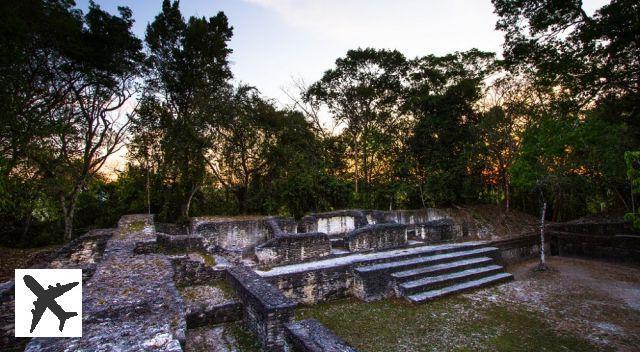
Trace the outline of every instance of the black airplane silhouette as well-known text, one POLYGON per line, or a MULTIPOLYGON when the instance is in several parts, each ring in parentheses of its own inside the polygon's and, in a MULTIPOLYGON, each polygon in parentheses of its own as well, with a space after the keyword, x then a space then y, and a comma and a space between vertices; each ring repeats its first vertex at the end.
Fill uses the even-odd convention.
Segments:
POLYGON ((62 285, 59 282, 55 287, 50 285, 46 291, 31 275, 25 275, 23 279, 26 285, 38 298, 34 303, 35 308, 31 310, 33 315, 30 333, 32 333, 39 322, 44 312, 47 308, 56 315, 60 322, 59 329, 62 332, 65 323, 68 318, 76 316, 77 312, 65 312, 55 300, 55 299, 79 284, 79 282, 73 282, 68 284, 62 285))

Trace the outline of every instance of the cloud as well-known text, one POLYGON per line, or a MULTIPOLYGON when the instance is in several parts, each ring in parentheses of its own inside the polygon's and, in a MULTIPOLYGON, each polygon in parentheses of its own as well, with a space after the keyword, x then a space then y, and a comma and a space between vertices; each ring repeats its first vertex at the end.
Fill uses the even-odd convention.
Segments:
POLYGON ((442 54, 456 50, 465 50, 475 47, 485 50, 499 51, 503 35, 493 30, 496 20, 490 0, 482 1, 451 0, 447 1, 434 0, 322 0, 244 0, 274 12, 289 26, 305 31, 322 39, 352 46, 368 46, 400 49, 408 55, 415 55, 429 53, 442 54))

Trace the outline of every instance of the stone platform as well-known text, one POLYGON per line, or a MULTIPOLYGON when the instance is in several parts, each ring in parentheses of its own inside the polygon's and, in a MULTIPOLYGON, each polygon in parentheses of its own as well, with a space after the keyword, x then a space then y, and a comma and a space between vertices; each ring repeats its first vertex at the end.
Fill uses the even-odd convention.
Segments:
POLYGON ((152 219, 145 215, 132 215, 123 217, 119 223, 117 232, 107 244, 102 260, 91 279, 85 283, 83 307, 83 338, 37 338, 30 341, 24 351, 73 351, 77 350, 92 351, 182 351, 186 331, 185 310, 182 300, 173 280, 173 268, 166 256, 157 254, 135 255, 133 251, 137 242, 147 240, 155 235, 152 219))

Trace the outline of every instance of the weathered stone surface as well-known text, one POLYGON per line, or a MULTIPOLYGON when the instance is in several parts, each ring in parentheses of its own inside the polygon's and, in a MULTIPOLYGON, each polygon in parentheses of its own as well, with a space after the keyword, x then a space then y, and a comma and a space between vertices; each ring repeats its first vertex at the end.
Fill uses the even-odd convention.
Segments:
POLYGON ((157 254, 137 255, 133 253, 136 242, 144 241, 155 236, 152 218, 146 215, 132 215, 121 218, 117 232, 107 244, 102 260, 92 278, 83 287, 83 338, 34 338, 27 346, 26 351, 71 351, 75 350, 96 351, 180 351, 185 339, 186 324, 182 299, 173 282, 173 268, 166 256, 157 254))
POLYGON ((189 230, 188 226, 180 225, 172 223, 163 223, 155 222, 154 225, 156 232, 161 233, 165 233, 165 234, 177 236, 182 235, 189 235, 189 230))
MULTIPOLYGON (((98 229, 92 230, 81 236, 71 241, 59 249, 42 258, 32 268, 78 268, 83 270, 83 280, 87 280, 94 274, 97 264, 102 258, 104 249, 109 238, 111 238, 115 230, 113 229, 98 229)), ((0 285, 0 323, 0 350, 22 350, 28 341, 28 338, 18 338, 14 337, 14 308, 15 304, 14 291, 14 281, 9 281, 0 285)))
POLYGON ((309 319, 291 323, 286 325, 287 337, 290 344, 294 352, 355 352, 356 350, 345 342, 344 340, 335 334, 321 323, 315 319, 309 319))
POLYGON ((239 255, 253 253, 254 247, 259 244, 264 242, 282 232, 290 232, 295 233, 296 231, 292 224, 292 219, 277 217, 256 216, 254 217, 197 217, 191 219, 190 231, 192 235, 201 235, 204 239, 205 245, 208 251, 220 250, 227 253, 239 255), (279 225, 276 227, 272 226, 275 224, 279 225))
POLYGON ((226 292, 221 286, 209 285, 199 285, 197 286, 191 286, 181 289, 181 293, 186 307, 186 313, 187 327, 190 329, 203 326, 235 321, 242 319, 242 305, 234 299, 230 292, 226 292))
POLYGON ((393 222, 407 225, 422 224, 426 223, 430 221, 437 220, 450 217, 445 212, 439 209, 431 208, 425 208, 427 209, 407 210, 381 211, 377 210, 364 211, 369 224, 385 223, 389 223, 393 222))
POLYGON ((303 232, 318 232, 325 233, 331 236, 334 235, 344 235, 353 230, 361 227, 367 225, 367 220, 365 214, 360 210, 343 210, 331 212, 309 214, 301 219, 300 226, 303 230, 303 232))
MULTIPOLYGON (((539 257, 540 249, 540 234, 531 234, 531 235, 494 241, 488 242, 491 246, 499 248, 501 254, 495 259, 502 264, 510 264, 531 258, 539 257)), ((550 244, 548 240, 545 244, 545 248, 548 254, 550 254, 550 244)))
POLYGON ((205 285, 221 280, 224 280, 226 276, 224 268, 219 268, 208 265, 200 253, 191 253, 186 255, 176 255, 167 257, 170 259, 174 269, 174 281, 177 286, 182 286, 205 285))
POLYGON ((240 325, 232 323, 218 325, 187 330, 187 341, 185 348, 185 352, 233 352, 252 351, 259 350, 259 346, 256 341, 248 339, 247 333, 240 325))
POLYGON ((204 238, 199 235, 171 235, 163 233, 158 232, 156 236, 156 240, 158 247, 165 250, 169 252, 176 251, 205 251, 205 245, 204 238))
POLYGON ((483 240, 491 237, 492 229, 481 223, 467 217, 456 216, 450 210, 431 208, 424 208, 426 209, 385 211, 373 210, 365 211, 369 224, 398 223, 407 225, 407 231, 411 239, 418 239, 423 240, 419 237, 424 237, 428 244, 436 243, 444 241, 436 236, 432 236, 430 231, 423 233, 425 228, 429 227, 433 222, 448 219, 454 222, 450 232, 447 230, 445 241, 452 240, 457 241, 467 239, 479 239, 483 240), (427 240, 430 236, 434 240, 427 240))
POLYGON ((227 269, 230 282, 243 306, 243 318, 245 324, 253 334, 259 338, 264 349, 268 351, 286 351, 286 345, 284 334, 284 325, 292 320, 296 303, 283 295, 283 293, 270 284, 266 280, 244 265, 238 265, 227 269))
POLYGON ((279 265, 284 265, 321 259, 331 254, 331 242, 328 236, 323 233, 302 233, 300 234, 282 234, 277 237, 271 239, 255 248, 255 253, 261 267, 268 268, 279 265))
POLYGON ((407 241, 406 226, 402 224, 390 223, 386 223, 384 224, 369 225, 357 229, 349 233, 346 238, 348 249, 353 252, 373 250, 381 250, 395 248, 406 245, 407 241))
POLYGON ((427 243, 435 243, 453 240, 456 236, 455 232, 456 232, 454 221, 451 219, 446 219, 442 219, 434 220, 419 224, 414 224, 412 231, 408 231, 409 238, 424 241, 427 243))

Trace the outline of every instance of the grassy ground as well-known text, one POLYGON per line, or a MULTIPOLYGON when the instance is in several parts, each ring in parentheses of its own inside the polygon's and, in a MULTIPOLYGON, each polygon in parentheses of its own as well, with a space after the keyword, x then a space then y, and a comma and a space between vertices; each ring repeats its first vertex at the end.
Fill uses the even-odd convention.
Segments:
POLYGON ((538 274, 532 270, 537 264, 536 259, 507 268, 517 278, 513 282, 420 305, 412 305, 402 300, 387 300, 365 303, 355 299, 348 299, 299 308, 296 319, 316 318, 361 351, 639 351, 640 339, 640 267, 580 259, 553 257, 547 263, 555 270, 538 274))
POLYGON ((510 308, 491 303, 482 305, 463 297, 454 297, 427 304, 414 306, 399 300, 385 300, 367 304, 353 299, 342 300, 299 309, 297 313, 297 319, 316 318, 337 333, 355 347, 364 351, 599 351, 598 347, 577 336, 570 336, 557 333, 537 314, 516 308, 510 308))

